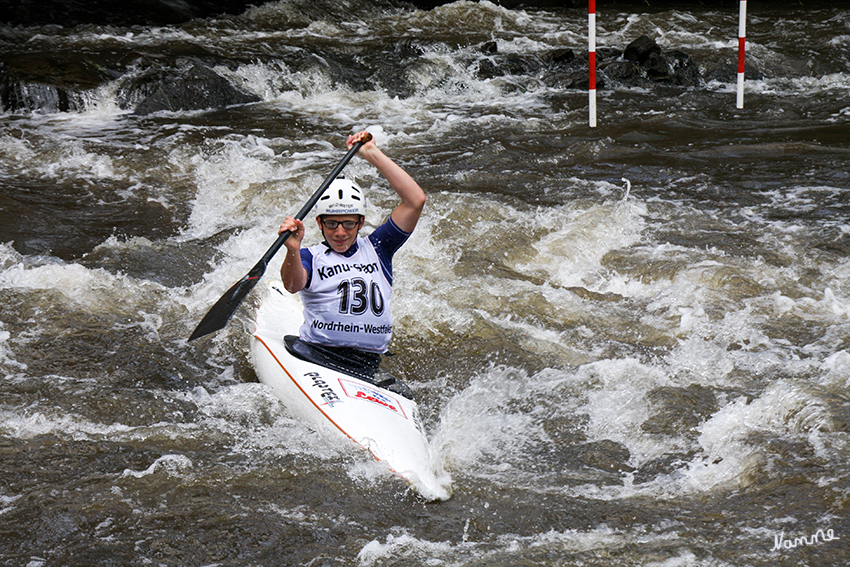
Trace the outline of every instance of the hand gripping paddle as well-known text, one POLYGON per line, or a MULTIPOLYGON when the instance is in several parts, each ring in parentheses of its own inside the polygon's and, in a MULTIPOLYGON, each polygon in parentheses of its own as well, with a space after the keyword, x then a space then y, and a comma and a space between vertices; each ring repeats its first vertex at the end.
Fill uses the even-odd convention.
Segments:
MULTIPOLYGON (((217 301, 200 322, 190 337, 189 341, 217 331, 225 327, 243 300, 254 287, 265 272, 269 262, 292 233, 288 231, 279 235, 277 239, 250 272, 235 284, 217 301)), ((371 140, 372 136, 366 132, 351 148, 328 176, 317 190, 296 215, 296 219, 303 220, 322 195, 325 190, 354 156, 362 145, 371 140)))

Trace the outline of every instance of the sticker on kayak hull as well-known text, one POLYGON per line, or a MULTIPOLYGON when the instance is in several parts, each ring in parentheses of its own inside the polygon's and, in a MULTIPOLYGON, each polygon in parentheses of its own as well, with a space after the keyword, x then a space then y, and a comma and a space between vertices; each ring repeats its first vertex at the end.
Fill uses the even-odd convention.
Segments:
POLYGON ((365 400, 381 406, 403 417, 403 418, 408 419, 399 401, 394 397, 374 387, 364 384, 342 379, 338 380, 347 396, 356 399, 365 400))
POLYGON ((321 393, 320 396, 325 402, 325 404, 331 407, 337 403, 342 403, 342 399, 337 394, 323 378, 316 372, 309 372, 304 375, 312 379, 312 386, 319 388, 321 393))

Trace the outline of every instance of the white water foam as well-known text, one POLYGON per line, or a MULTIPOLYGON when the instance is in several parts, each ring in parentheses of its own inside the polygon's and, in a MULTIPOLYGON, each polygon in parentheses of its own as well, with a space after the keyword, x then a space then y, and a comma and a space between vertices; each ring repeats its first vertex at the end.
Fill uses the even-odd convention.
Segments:
POLYGON ((126 477, 141 478, 159 473, 164 473, 170 476, 182 476, 186 471, 190 471, 193 467, 192 461, 184 455, 174 454, 169 454, 158 458, 146 469, 142 471, 136 471, 126 468, 120 477, 126 477))
POLYGON ((11 337, 11 332, 3 330, 4 324, 1 320, 0 323, 0 368, 4 367, 10 371, 18 372, 26 369, 28 365, 18 362, 15 358, 14 352, 9 345, 11 337))
POLYGON ((15 509, 14 502, 21 498, 22 495, 16 495, 12 496, 4 495, 0 494, 0 517, 9 512, 15 509))
POLYGON ((128 433, 133 429, 123 424, 113 424, 109 425, 92 422, 78 415, 60 413, 50 410, 41 411, 29 409, 25 409, 17 411, 0 411, 0 429, 6 436, 22 439, 29 439, 43 435, 53 435, 78 440, 85 440, 100 439, 128 433))
POLYGON ((132 309, 132 298, 151 295, 156 296, 158 291, 164 291, 161 285, 148 281, 143 281, 119 274, 113 274, 103 269, 90 269, 75 263, 65 263, 59 260, 48 258, 24 258, 16 253, 9 245, 0 244, 0 264, 3 268, 0 272, 0 287, 11 289, 53 291, 62 294, 68 303, 76 304, 92 311, 120 309, 132 309))
POLYGON ((433 444, 450 470, 462 470, 465 474, 514 487, 521 485, 539 492, 553 492, 573 497, 608 500, 641 495, 669 500, 712 490, 745 486, 765 473, 769 460, 763 439, 793 438, 809 443, 816 450, 833 456, 838 449, 822 435, 837 428, 828 405, 815 388, 792 380, 778 380, 755 399, 718 400, 721 407, 698 426, 698 437, 688 437, 687 432, 659 434, 644 432, 641 427, 653 414, 646 395, 656 387, 678 385, 664 369, 626 359, 601 361, 579 367, 574 373, 550 370, 531 376, 512 369, 494 368, 480 374, 463 391, 453 395, 444 408, 433 444), (547 485, 544 475, 516 460, 515 456, 550 452, 553 441, 540 425, 561 415, 567 418, 585 417, 581 430, 589 441, 615 441, 628 449, 631 457, 627 463, 636 468, 665 455, 694 453, 690 460, 683 460, 673 471, 638 485, 631 474, 623 473, 621 485, 547 485), (527 413, 514 408, 531 406, 535 409, 527 413))
POLYGON ((568 529, 562 531, 554 530, 530 536, 502 534, 494 541, 474 542, 464 538, 459 543, 431 541, 411 535, 407 530, 397 530, 386 537, 384 541, 372 540, 361 549, 357 556, 358 564, 363 567, 386 564, 464 565, 469 563, 505 565, 528 562, 530 558, 569 557, 573 555, 584 558, 598 551, 602 557, 608 557, 613 551, 636 545, 678 549, 676 555, 667 559, 642 563, 647 567, 724 567, 729 564, 711 558, 699 559, 679 538, 675 531, 657 534, 619 532, 603 524, 597 528, 585 531, 568 529))

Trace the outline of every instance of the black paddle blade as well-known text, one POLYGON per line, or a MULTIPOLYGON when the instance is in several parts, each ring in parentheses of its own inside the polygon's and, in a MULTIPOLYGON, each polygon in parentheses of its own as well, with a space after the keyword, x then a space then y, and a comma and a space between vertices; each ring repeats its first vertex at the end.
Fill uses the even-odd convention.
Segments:
POLYGON ((190 337, 189 341, 217 331, 225 327, 243 300, 250 292, 258 282, 262 274, 256 275, 251 272, 235 284, 217 301, 200 322, 190 337))

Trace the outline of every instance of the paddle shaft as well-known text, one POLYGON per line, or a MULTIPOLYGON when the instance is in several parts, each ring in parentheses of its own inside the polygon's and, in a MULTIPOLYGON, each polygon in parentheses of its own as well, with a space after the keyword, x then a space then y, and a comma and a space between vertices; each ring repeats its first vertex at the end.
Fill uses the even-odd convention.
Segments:
MULTIPOLYGON (((294 218, 302 221, 315 205, 326 189, 337 177, 343 169, 354 156, 362 145, 371 140, 371 135, 367 133, 362 140, 356 142, 332 171, 318 189, 304 205, 294 218)), ((262 263, 262 267, 263 272, 272 258, 293 232, 294 231, 288 231, 280 234, 275 242, 264 255, 252 271, 256 270, 262 263)))
MULTIPOLYGON (((276 240, 249 273, 227 291, 208 312, 198 325, 190 337, 190 341, 223 328, 229 321, 242 301, 256 284, 264 273, 271 259, 283 245, 293 231, 288 231, 280 234, 276 240)), ((296 219, 303 220, 329 186, 358 151, 362 145, 371 140, 371 135, 366 133, 361 139, 354 143, 347 153, 296 215, 296 219)))

